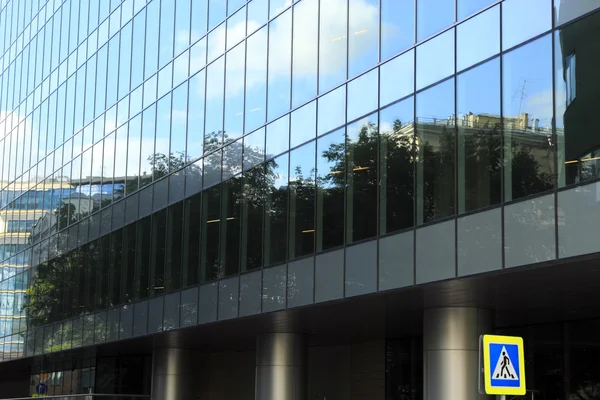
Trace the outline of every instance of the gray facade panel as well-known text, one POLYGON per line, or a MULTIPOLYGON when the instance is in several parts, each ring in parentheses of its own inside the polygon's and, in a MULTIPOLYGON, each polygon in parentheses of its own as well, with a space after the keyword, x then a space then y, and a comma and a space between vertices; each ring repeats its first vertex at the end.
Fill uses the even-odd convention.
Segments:
POLYGON ((226 279, 219 281, 219 295, 218 318, 220 320, 235 318, 238 316, 239 288, 239 280, 238 276, 233 278, 226 279))
POLYGON ((457 242, 458 268, 458 276, 463 276, 497 270, 502 268, 502 256, 501 209, 497 208, 457 219, 457 226, 458 238, 457 242))
POLYGON ((504 210, 505 242, 505 268, 551 260, 556 258, 555 235, 554 195, 549 195, 541 197, 523 201, 505 206, 504 210))
POLYGON ((558 234, 559 256, 561 258, 581 255, 596 252, 600 250, 600 242, 597 240, 600 232, 600 183, 593 184, 579 187, 564 191, 558 193, 558 234))
POLYGON ((261 281, 262 271, 256 271, 245 274, 240 277, 240 306, 239 315, 240 317, 258 314, 261 312, 261 281))
POLYGON ((286 284, 286 265, 264 269, 263 273, 262 296, 262 312, 269 312, 279 310, 285 308, 286 284))
POLYGON ((346 248, 346 267, 345 284, 346 288, 345 295, 348 297, 375 292, 377 289, 377 241, 371 241, 346 248))
POLYGON ((344 255, 343 250, 337 250, 332 252, 318 255, 316 256, 315 277, 315 302, 323 302, 342 298, 344 294, 344 255))
POLYGON ((216 320, 217 316, 217 291, 218 287, 216 283, 209 283, 200 286, 199 289, 198 316, 198 323, 203 323, 212 322, 216 320))
POLYGON ((314 295, 314 276, 315 258, 312 257, 288 263, 287 304, 288 308, 312 304, 314 295))
POLYGON ((416 232, 416 284, 449 279, 455 277, 455 253, 456 249, 455 236, 455 221, 452 220, 418 229, 416 232))
POLYGON ((414 283, 414 231, 409 231, 380 239, 379 244, 379 290, 386 290, 413 285, 414 283))

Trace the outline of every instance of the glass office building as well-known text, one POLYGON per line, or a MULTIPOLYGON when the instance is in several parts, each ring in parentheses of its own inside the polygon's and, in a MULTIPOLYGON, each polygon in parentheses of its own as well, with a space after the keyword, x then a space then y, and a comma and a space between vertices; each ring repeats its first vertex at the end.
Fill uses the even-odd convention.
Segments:
POLYGON ((528 399, 590 399, 600 391, 600 322, 598 265, 600 248, 600 134, 600 0, 0 0, 0 364, 0 397, 30 396, 42 382, 56 395, 87 393, 151 395, 155 398, 322 399, 478 399, 478 334, 497 332, 524 336, 527 354, 528 399))

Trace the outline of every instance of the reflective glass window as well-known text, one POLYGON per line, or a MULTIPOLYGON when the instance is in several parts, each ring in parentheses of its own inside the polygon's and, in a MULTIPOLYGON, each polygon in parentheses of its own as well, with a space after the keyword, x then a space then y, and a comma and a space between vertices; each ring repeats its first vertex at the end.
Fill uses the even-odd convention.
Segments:
POLYGON ((511 48, 526 40, 536 36, 550 29, 552 25, 552 4, 551 0, 532 0, 528 1, 514 0, 505 0, 502 4, 502 44, 503 50, 511 48), (529 17, 533 15, 537 16, 534 19, 529 17))
POLYGON ((170 154, 171 160, 170 167, 170 171, 178 170, 183 167, 186 161, 186 143, 187 121, 188 117, 187 108, 188 97, 187 99, 188 89, 188 85, 186 84, 181 85, 172 92, 172 108, 169 115, 171 124, 171 143, 170 154))
POLYGON ((159 68, 165 65, 172 60, 174 47, 175 9, 175 0, 161 0, 160 13, 160 32, 159 55, 159 68))
POLYGON ((265 224, 264 263, 266 266, 284 262, 287 257, 287 227, 288 205, 288 169, 289 155, 285 154, 268 162, 266 166, 267 170, 266 178, 267 192, 265 206, 265 224))
POLYGON ((323 96, 318 99, 318 135, 326 133, 345 124, 346 120, 346 86, 344 85, 323 96))
POLYGON ((273 122, 266 127, 266 154, 267 158, 271 158, 289 150, 289 122, 290 120, 289 115, 287 115, 273 122))
POLYGON ((417 223, 420 224, 441 218, 453 215, 455 211, 455 123, 453 116, 454 110, 454 80, 450 79, 416 95, 416 124, 417 133, 415 144, 417 150, 416 179, 417 223))
POLYGON ((225 23, 223 23, 209 33, 207 37, 207 53, 208 59, 206 60, 210 63, 225 52, 226 27, 225 23))
POLYGON ((420 41, 425 39, 453 24, 455 20, 455 0, 417 0, 417 40, 420 41))
POLYGON ((265 128, 262 128, 244 137, 243 142, 244 149, 243 150, 243 169, 246 170, 263 163, 265 159, 265 128))
POLYGON ((377 212, 378 170, 377 166, 378 150, 378 114, 374 113, 348 125, 347 130, 346 155, 347 169, 346 188, 346 242, 348 243, 372 237, 377 234, 377 212))
POLYGON ((289 259, 313 253, 314 252, 315 232, 315 226, 314 222, 315 212, 315 195, 316 197, 315 175, 316 171, 315 164, 316 141, 313 141, 294 150, 290 154, 290 174, 289 179, 290 199, 289 244, 289 259))
POLYGON ((268 20, 269 16, 268 14, 269 0, 251 0, 248 4, 247 26, 247 30, 248 34, 250 34, 263 25, 268 20))
POLYGON ((191 32, 190 36, 191 42, 192 44, 202 37, 207 30, 208 16, 208 0, 191 0, 191 32))
POLYGON ((457 12, 459 21, 471 15, 495 2, 497 0, 457 0, 457 12))
POLYGON ((206 282, 214 279, 220 275, 219 245, 220 233, 220 185, 216 185, 208 189, 203 192, 202 213, 202 226, 201 257, 200 282, 206 282))
POLYGON ((346 179, 345 150, 345 129, 343 128, 317 139, 317 191, 316 250, 321 251, 343 245, 344 241, 345 226, 341 221, 345 221, 344 214, 344 206, 346 179))
POLYGON ((209 9, 208 7, 209 13, 208 24, 209 24, 208 28, 209 30, 216 26, 220 22, 224 20, 226 16, 226 11, 227 1, 219 0, 209 0, 209 9))
POLYGON ((288 10, 269 24, 268 69, 268 119, 270 120, 288 111, 290 107, 291 65, 292 23, 292 15, 291 10, 288 10))
POLYGON ((144 78, 144 46, 140 44, 145 42, 145 23, 146 11, 144 8, 140 13, 135 16, 133 22, 133 36, 132 43, 134 44, 131 48, 131 87, 134 88, 141 84, 144 78))
POLYGON ((347 0, 320 1, 319 58, 319 93, 324 93, 346 80, 347 60, 347 0))
POLYGON ((418 90, 434 83, 454 73, 454 43, 455 37, 453 29, 442 34, 417 47, 416 54, 416 86, 418 90))
POLYGON ((317 92, 318 49, 318 20, 319 4, 318 0, 305 0, 295 5, 294 10, 293 45, 292 107, 297 106, 315 97, 317 92))
POLYGON ((264 27, 247 39, 247 54, 252 55, 251 57, 247 57, 246 71, 245 92, 246 99, 245 104, 245 125, 244 132, 250 132, 265 123, 266 113, 266 95, 267 73, 267 35, 268 27, 264 27))
POLYGON ((600 8, 600 4, 595 0, 582 0, 578 1, 554 1, 554 10, 555 26, 562 25, 572 20, 589 12, 600 8))
POLYGON ((243 218, 242 229, 241 264, 241 271, 247 271, 262 267, 263 262, 263 234, 264 214, 266 198, 266 190, 260 190, 260 188, 264 188, 267 182, 266 177, 273 174, 273 166, 270 162, 263 166, 258 166, 243 173, 242 192, 243 192, 242 213, 243 218))
POLYGON ((175 55, 176 55, 187 49, 190 43, 190 19, 191 21, 190 13, 192 5, 192 0, 177 0, 175 4, 175 23, 174 27, 175 49, 175 55))
POLYGON ((414 225, 414 173, 415 167, 414 162, 415 158, 414 149, 414 98, 410 97, 400 102, 380 110, 379 124, 380 160, 379 164, 380 184, 380 200, 379 204, 380 220, 380 233, 383 234, 410 227, 414 225))
POLYGON ((166 250, 167 209, 164 209, 152 215, 151 257, 150 258, 151 263, 150 270, 150 296, 159 295, 165 293, 165 272, 166 250))
POLYGON ((296 110, 291 115, 291 130, 290 149, 297 146, 316 137, 316 102, 312 102, 296 110))
POLYGON ((179 289, 181 285, 182 267, 183 219, 183 203, 180 202, 171 206, 167 209, 166 244, 165 284, 165 288, 166 292, 170 292, 179 289))
POLYGON ((500 6, 496 6, 464 22, 457 27, 457 68, 459 71, 472 65, 482 61, 496 54, 500 51, 500 6))
POLYGON ((504 141, 504 186, 505 202, 551 189, 553 185, 554 161, 554 149, 552 145, 552 119, 553 115, 552 98, 552 39, 550 34, 504 55, 502 84, 504 141))
POLYGON ((188 129, 187 148, 187 158, 191 161, 196 160, 202 156, 204 145, 204 126, 205 98, 205 69, 194 76, 189 81, 189 100, 187 118, 188 129))
POLYGON ((381 0, 381 60, 385 60, 395 55, 409 47, 415 42, 415 0, 381 0))
POLYGON ((222 202, 221 207, 221 236, 220 249, 221 253, 220 257, 223 270, 219 275, 220 277, 225 276, 230 276, 238 273, 240 269, 240 263, 241 211, 242 181, 241 177, 236 177, 222 184, 222 189, 221 198, 222 202))
POLYGON ((378 108, 378 70, 375 69, 348 83, 347 103, 347 120, 351 121, 368 113, 378 108))
POLYGON ((224 128, 225 142, 236 139, 243 135, 244 99, 244 81, 245 59, 245 43, 242 43, 226 54, 226 76, 225 81, 226 85, 225 94, 225 105, 224 128))
MULTIPOLYGON (((591 104, 599 104, 600 89, 600 76, 596 71, 595 60, 600 39, 600 11, 562 28, 555 33, 555 81, 556 129, 558 152, 558 179, 560 187, 600 177, 600 144, 592 124, 594 120, 594 107, 590 107, 591 104)), ((568 7, 561 4, 561 10, 568 7)))
POLYGON ((145 49, 145 75, 146 79, 158 70, 158 61, 159 25, 160 3, 161 2, 155 1, 149 3, 146 9, 146 26, 145 49))
POLYGON ((200 193, 185 200, 184 236, 183 237, 183 260, 182 283, 182 287, 188 287, 198 283, 198 275, 200 263, 201 213, 202 215, 202 194, 200 193))
POLYGON ((379 30, 380 26, 379 21, 380 11, 379 6, 380 0, 349 0, 349 25, 348 29, 349 33, 348 54, 348 76, 352 77, 366 70, 377 63, 379 59, 379 40, 380 34, 379 30))
MULTIPOLYGON (((226 46, 227 50, 232 48, 242 40, 243 40, 246 34, 246 9, 242 8, 233 15, 227 20, 226 37, 226 46)), ((231 6, 231 3, 228 5, 231 6)))
POLYGON ((457 97, 458 157, 457 167, 458 179, 458 212, 462 213, 497 204, 501 201, 501 164, 500 83, 500 59, 496 58, 488 62, 457 76, 457 97))
POLYGON ((206 113, 204 147, 205 152, 211 151, 222 143, 223 126, 224 84, 225 73, 224 68, 224 61, 225 57, 222 57, 207 67, 206 90, 206 113))
POLYGON ((380 67, 380 78, 379 87, 380 105, 384 106, 390 103, 406 96, 414 92, 414 49, 408 52, 391 60, 380 67))

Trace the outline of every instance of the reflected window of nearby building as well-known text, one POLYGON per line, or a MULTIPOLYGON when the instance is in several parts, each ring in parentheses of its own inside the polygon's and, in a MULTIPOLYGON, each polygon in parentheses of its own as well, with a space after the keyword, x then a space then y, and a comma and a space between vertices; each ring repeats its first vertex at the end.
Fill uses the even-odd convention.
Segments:
POLYGON ((565 62, 566 99, 566 106, 568 107, 576 97, 576 54, 572 54, 567 56, 565 62))
POLYGON ((31 228, 32 228, 36 221, 37 220, 13 220, 7 222, 7 226, 6 231, 8 233, 22 233, 31 232, 31 228))

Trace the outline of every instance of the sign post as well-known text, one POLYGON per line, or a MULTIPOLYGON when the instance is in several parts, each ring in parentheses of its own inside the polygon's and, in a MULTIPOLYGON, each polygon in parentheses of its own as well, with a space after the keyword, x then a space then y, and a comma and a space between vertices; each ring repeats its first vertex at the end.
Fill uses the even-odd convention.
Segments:
POLYGON ((480 373, 479 386, 480 392, 490 395, 499 395, 499 399, 505 400, 507 395, 526 395, 526 389, 523 338, 519 337, 491 335, 483 335, 480 339, 480 373))

